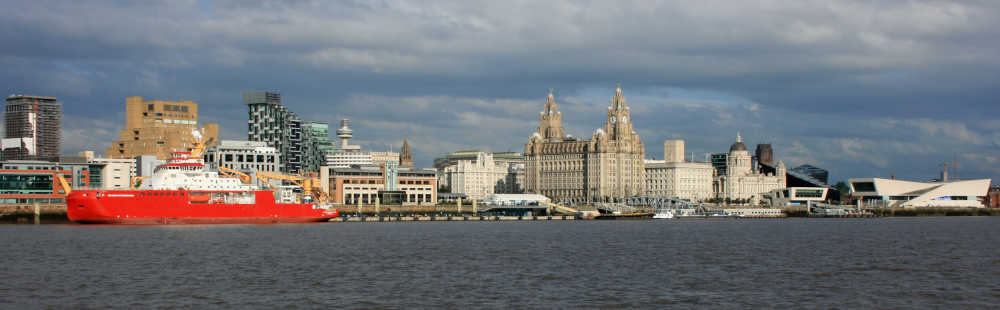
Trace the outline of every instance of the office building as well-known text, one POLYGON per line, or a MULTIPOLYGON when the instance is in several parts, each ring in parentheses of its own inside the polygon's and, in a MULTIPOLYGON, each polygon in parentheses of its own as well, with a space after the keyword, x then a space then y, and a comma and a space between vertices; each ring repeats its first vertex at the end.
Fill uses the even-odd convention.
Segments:
POLYGON ((206 163, 212 168, 223 167, 239 171, 250 174, 257 172, 272 173, 280 173, 281 154, 273 147, 262 141, 248 141, 222 140, 214 146, 207 148, 203 156, 206 163))
POLYGON ((1000 208, 1000 186, 991 186, 988 191, 988 193, 984 202, 984 206, 988 208, 1000 208))
POLYGON ((664 163, 676 163, 685 162, 685 145, 684 140, 664 140, 664 163))
POLYGON ((710 163, 698 162, 674 162, 666 160, 660 162, 647 160, 645 164, 647 190, 646 195, 651 197, 674 198, 692 201, 702 201, 714 197, 713 186, 714 169, 710 163))
POLYGON ((7 97, 4 118, 5 138, 1 141, 3 160, 30 160, 57 161, 60 155, 61 139, 61 105, 55 97, 23 95, 11 95, 7 97))
POLYGON ((366 152, 371 154, 371 158, 372 164, 377 166, 389 163, 392 163, 398 166, 402 166, 400 164, 400 160, 401 154, 396 152, 389 151, 381 152, 376 152, 366 152))
POLYGON ((266 142, 268 146, 274 147, 280 154, 281 161, 280 171, 289 174, 297 174, 301 172, 303 163, 302 142, 302 122, 299 116, 282 105, 280 93, 275 92, 248 92, 243 94, 243 103, 248 106, 249 115, 248 126, 248 140, 266 142))
POLYGON ((0 206, 9 205, 28 206, 35 203, 43 205, 65 205, 64 197, 67 193, 57 179, 56 175, 62 175, 73 189, 82 188, 91 188, 90 165, 85 163, 65 165, 55 162, 31 160, 10 160, 0 162, 0 206))
POLYGON ((439 180, 443 180, 451 193, 457 193, 464 194, 467 199, 476 200, 481 200, 493 194, 515 194, 523 192, 523 175, 524 163, 523 156, 518 153, 489 153, 478 151, 463 151, 453 153, 443 159, 439 168, 439 180))
POLYGON ((773 150, 771 144, 757 144, 755 151, 755 155, 754 158, 760 163, 770 165, 774 165, 774 159, 773 150))
POLYGON ((596 129, 589 140, 579 140, 563 133, 561 113, 550 91, 539 117, 539 125, 525 146, 525 193, 540 194, 560 202, 583 202, 616 201, 624 198, 645 195, 644 146, 633 127, 628 107, 621 88, 617 87, 608 107, 604 127, 596 129))
MULTIPOLYGON (((134 159, 96 158, 89 158, 85 161, 89 163, 99 164, 101 168, 100 173, 100 184, 99 188, 104 189, 127 189, 131 188, 130 182, 136 174, 136 165, 134 159)), ((91 167, 91 173, 95 172, 98 167, 91 167)), ((92 180, 91 186, 95 185, 92 180)))
POLYGON ((824 187, 790 187, 782 189, 776 189, 764 195, 763 200, 771 206, 776 207, 799 206, 806 206, 812 203, 819 203, 827 201, 830 192, 830 188, 824 187))
POLYGON ((712 165, 715 170, 715 176, 725 175, 728 173, 727 169, 728 159, 729 153, 714 153, 710 155, 710 161, 712 165))
MULTIPOLYGON (((386 186, 386 181, 392 182, 393 177, 386 177, 386 166, 355 166, 351 167, 324 167, 320 173, 321 186, 329 195, 330 202, 335 204, 352 205, 360 203, 366 205, 374 204, 380 191, 393 191, 391 186, 386 186)), ((395 191, 403 192, 401 204, 406 205, 432 205, 437 203, 437 192, 436 171, 432 169, 414 169, 399 167, 395 177, 396 183, 395 191)))
MULTIPOLYGON (((187 151, 192 145, 195 138, 192 132, 199 129, 198 118, 198 105, 191 100, 177 101, 170 101, 156 100, 146 101, 141 97, 126 97, 126 120, 125 129, 120 131, 119 140, 114 142, 106 150, 107 158, 128 159, 140 156, 155 156, 162 160, 169 159, 171 152, 178 151, 187 151)), ((213 144, 218 140, 218 124, 204 124, 203 137, 209 146, 213 144)))
POLYGON ((155 156, 138 156, 134 158, 135 162, 136 171, 134 176, 141 177, 148 177, 152 176, 154 172, 156 167, 166 163, 166 160, 159 159, 155 156))

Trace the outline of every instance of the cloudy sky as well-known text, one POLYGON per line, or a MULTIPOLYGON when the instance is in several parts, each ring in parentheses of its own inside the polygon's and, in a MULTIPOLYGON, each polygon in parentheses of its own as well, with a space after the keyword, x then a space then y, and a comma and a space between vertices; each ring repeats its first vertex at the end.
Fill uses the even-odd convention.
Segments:
POLYGON ((247 107, 241 104, 242 91, 278 90, 287 106, 307 120, 335 123, 340 117, 353 119, 356 143, 375 150, 398 149, 404 136, 411 140, 418 165, 429 166, 434 157, 456 150, 520 151, 535 127, 548 88, 554 88, 568 134, 588 138, 601 125, 616 83, 621 83, 649 158, 662 158, 664 139, 685 139, 688 151, 701 161, 706 153, 726 151, 740 131, 751 150, 756 143, 773 143, 776 157, 792 167, 806 163, 830 169, 832 182, 852 177, 891 176, 919 180, 935 177, 942 163, 959 157, 959 178, 1000 178, 1000 1, 481 1, 185 1, 1 1, 5 11, 0 20, 0 86, 9 93, 58 96, 64 108, 64 154, 92 148, 101 154, 122 128, 126 95, 168 100, 193 100, 200 104, 202 122, 220 122, 223 138, 245 139, 247 107))

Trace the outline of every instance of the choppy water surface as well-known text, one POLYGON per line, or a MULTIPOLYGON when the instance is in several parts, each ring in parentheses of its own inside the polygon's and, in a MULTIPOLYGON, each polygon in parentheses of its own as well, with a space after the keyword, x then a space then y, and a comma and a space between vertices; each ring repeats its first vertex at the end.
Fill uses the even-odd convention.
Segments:
POLYGON ((0 308, 157 308, 161 307, 232 308, 584 308, 590 307, 697 308, 996 308, 1000 303, 1000 218, 965 217, 951 218, 619 221, 521 222, 340 223, 300 225, 143 226, 15 225, 0 226, 3 262, 0 266, 0 308))

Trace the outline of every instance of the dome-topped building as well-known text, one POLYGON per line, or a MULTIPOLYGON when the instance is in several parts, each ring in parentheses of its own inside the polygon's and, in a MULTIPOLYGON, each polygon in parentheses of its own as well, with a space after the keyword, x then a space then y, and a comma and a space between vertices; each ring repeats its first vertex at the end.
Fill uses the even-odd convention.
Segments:
POLYGON ((724 174, 717 176, 715 192, 718 194, 718 198, 729 199, 749 199, 755 203, 761 199, 761 195, 776 189, 786 188, 785 169, 784 164, 779 161, 775 174, 764 174, 755 169, 753 159, 743 142, 741 135, 737 134, 736 141, 731 145, 726 164, 726 170, 724 174))
POLYGON ((737 141, 731 145, 730 149, 730 153, 734 152, 735 151, 748 151, 748 150, 742 141, 741 135, 738 132, 737 137, 737 141))

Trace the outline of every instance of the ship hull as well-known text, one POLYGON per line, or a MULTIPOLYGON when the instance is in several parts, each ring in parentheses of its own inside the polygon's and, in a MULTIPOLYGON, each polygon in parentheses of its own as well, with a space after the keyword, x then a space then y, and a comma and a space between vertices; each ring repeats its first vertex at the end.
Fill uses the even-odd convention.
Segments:
POLYGON ((71 192, 66 198, 68 218, 74 222, 93 224, 132 224, 136 225, 191 224, 260 224, 324 222, 339 215, 337 209, 319 209, 310 204, 295 204, 275 203, 272 191, 225 192, 173 190, 85 190, 71 192))

